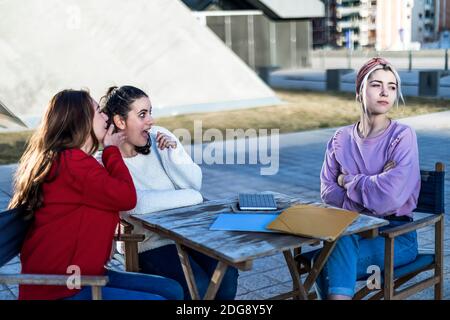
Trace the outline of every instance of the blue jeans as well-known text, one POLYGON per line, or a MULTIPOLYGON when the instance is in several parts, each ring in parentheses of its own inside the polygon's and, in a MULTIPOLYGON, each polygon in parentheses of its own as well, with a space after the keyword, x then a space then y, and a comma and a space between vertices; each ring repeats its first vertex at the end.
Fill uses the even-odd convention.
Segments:
MULTIPOLYGON (((183 300, 183 290, 179 284, 173 280, 158 276, 128 272, 119 272, 108 269, 106 274, 109 278, 109 281, 107 285, 102 288, 102 299, 107 300, 183 300)), ((83 287, 80 292, 71 297, 65 299, 67 300, 91 300, 92 298, 91 287, 83 287)))
MULTIPOLYGON (((176 280, 183 287, 185 299, 190 299, 190 295, 176 247, 175 245, 168 245, 149 250, 139 254, 139 261, 141 272, 145 273, 156 274, 176 280)), ((187 249, 191 266, 199 294, 202 298, 207 290, 209 283, 218 261, 194 250, 187 249)), ((238 270, 233 267, 228 267, 221 284, 217 292, 216 300, 233 300, 236 294, 237 288, 238 270)))
MULTIPOLYGON (((344 295, 352 297, 355 292, 355 287, 357 280, 371 275, 374 271, 368 272, 368 266, 376 266, 380 268, 380 272, 384 270, 385 243, 385 239, 379 236, 372 239, 367 239, 357 235, 342 236, 337 242, 335 247, 324 266, 322 271, 316 281, 320 293, 324 299, 330 295, 344 295)), ((396 237, 394 241, 394 268, 414 261, 418 253, 417 235, 415 231, 396 237)), ((399 221, 390 221, 390 225, 380 228, 380 231, 385 229, 394 227, 406 223, 399 221)))

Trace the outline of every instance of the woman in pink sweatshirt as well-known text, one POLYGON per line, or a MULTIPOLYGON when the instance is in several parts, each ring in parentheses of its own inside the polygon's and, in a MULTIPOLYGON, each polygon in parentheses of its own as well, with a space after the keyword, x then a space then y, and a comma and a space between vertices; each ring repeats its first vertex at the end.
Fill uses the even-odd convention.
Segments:
MULTIPOLYGON (((393 66, 383 58, 372 58, 358 72, 356 82, 356 98, 361 107, 361 117, 358 123, 338 129, 328 143, 321 174, 321 196, 323 201, 330 205, 383 218, 389 220, 389 228, 412 220, 412 211, 416 208, 420 187, 420 172, 416 134, 412 128, 390 119, 387 115, 390 109, 402 99, 400 78, 393 66)), ((367 275, 374 266, 382 270, 384 266, 384 238, 365 239, 353 234, 339 239, 320 276, 317 283, 323 297, 331 299, 352 299, 357 279, 367 275)), ((398 266, 413 261, 417 254, 417 237, 415 231, 395 238, 394 253, 394 265, 398 266)))

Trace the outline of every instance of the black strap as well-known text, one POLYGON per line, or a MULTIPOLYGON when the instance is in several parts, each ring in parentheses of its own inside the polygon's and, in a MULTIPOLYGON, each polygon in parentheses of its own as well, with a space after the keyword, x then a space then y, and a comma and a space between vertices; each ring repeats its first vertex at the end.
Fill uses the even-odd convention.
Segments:
POLYGON ((390 216, 386 216, 382 218, 389 221, 399 221, 412 222, 413 220, 414 219, 408 216, 404 216, 388 215, 390 216))

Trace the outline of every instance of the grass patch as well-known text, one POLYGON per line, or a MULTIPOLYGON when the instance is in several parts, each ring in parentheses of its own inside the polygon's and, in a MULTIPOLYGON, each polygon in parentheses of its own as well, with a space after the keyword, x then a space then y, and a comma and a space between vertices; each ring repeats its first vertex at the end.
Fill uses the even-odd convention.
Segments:
MULTIPOLYGON (((202 127, 204 131, 210 128, 215 128, 224 133, 226 129, 279 129, 281 133, 294 132, 347 125, 356 122, 359 118, 359 106, 355 101, 354 94, 348 93, 338 93, 307 91, 277 91, 278 96, 287 103, 274 106, 218 112, 192 114, 160 118, 156 119, 156 124, 167 128, 171 131, 178 128, 188 128, 193 138, 194 121, 202 120, 202 127)), ((450 110, 448 100, 407 97, 405 107, 401 104, 398 109, 394 107, 390 113, 391 118, 397 119, 411 116, 450 110)), ((17 162, 24 150, 26 142, 31 135, 32 131, 0 134, 0 164, 4 164, 17 162)))
MULTIPOLYGON (((202 120, 203 129, 216 128, 225 133, 225 129, 241 128, 268 129, 279 128, 281 133, 294 132, 347 125, 356 122, 359 118, 360 111, 353 94, 347 93, 338 93, 303 91, 299 92, 277 91, 278 96, 287 103, 281 105, 240 110, 209 113, 190 114, 157 119, 157 124, 172 130, 178 128, 186 128, 192 132, 194 120, 202 120)), ((405 106, 401 105, 390 112, 390 116, 395 119, 441 111, 450 110, 447 100, 416 98, 407 98, 405 106)))
POLYGON ((0 164, 16 163, 20 158, 24 151, 26 146, 26 144, 34 131, 21 131, 23 132, 0 133, 0 164))

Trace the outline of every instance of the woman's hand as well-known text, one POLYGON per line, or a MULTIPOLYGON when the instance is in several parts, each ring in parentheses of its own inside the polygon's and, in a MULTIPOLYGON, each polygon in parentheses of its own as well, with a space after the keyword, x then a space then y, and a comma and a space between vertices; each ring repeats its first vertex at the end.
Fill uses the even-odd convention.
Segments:
POLYGON ((345 188, 345 186, 344 179, 346 175, 341 173, 341 175, 340 173, 337 179, 337 183, 340 187, 345 188))
POLYGON ((394 161, 390 161, 386 163, 383 169, 383 173, 394 168, 395 168, 396 164, 396 162, 394 161))
POLYGON ((171 148, 175 149, 177 146, 177 145, 176 141, 172 140, 171 137, 159 131, 157 133, 156 140, 158 148, 162 150, 166 148, 171 148))
POLYGON ((113 133, 114 127, 114 125, 110 125, 103 140, 103 144, 105 148, 108 146, 115 146, 119 147, 121 144, 125 142, 126 138, 125 134, 123 132, 113 133))

